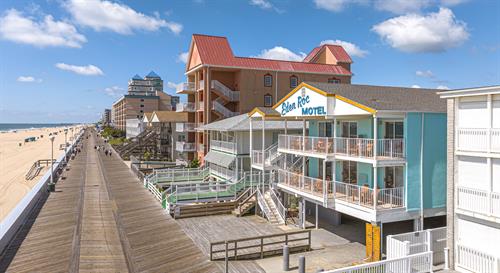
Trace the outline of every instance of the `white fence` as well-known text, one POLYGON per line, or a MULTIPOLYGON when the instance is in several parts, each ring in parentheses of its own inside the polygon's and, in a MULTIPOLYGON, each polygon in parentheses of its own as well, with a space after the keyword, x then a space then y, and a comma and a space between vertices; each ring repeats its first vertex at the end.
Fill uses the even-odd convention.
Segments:
POLYGON ((444 264, 444 249, 446 246, 446 227, 440 227, 442 228, 431 229, 387 236, 387 258, 391 259, 403 257, 414 254, 432 251, 434 264, 444 264))
POLYGON ((484 152, 488 151, 493 152, 500 152, 500 129, 496 128, 458 128, 457 131, 456 141, 457 149, 463 151, 473 151, 484 152))
POLYGON ((432 252, 427 252, 415 254, 400 258, 389 259, 381 261, 369 263, 348 267, 343 268, 324 272, 327 273, 427 273, 432 272, 433 262, 433 257, 432 252))
POLYGON ((490 255, 478 250, 463 246, 458 244, 456 256, 457 260, 456 262, 458 266, 473 272, 480 273, 496 273, 500 272, 500 258, 490 255))
POLYGON ((236 153, 237 151, 237 147, 236 142, 225 141, 215 140, 211 140, 210 143, 210 148, 216 150, 218 150, 231 153, 236 153))
POLYGON ((183 102, 181 103, 177 103, 176 106, 176 112, 194 112, 196 110, 195 107, 195 103, 193 102, 183 102))
POLYGON ((473 212, 500 217, 500 193, 492 192, 478 189, 474 189, 461 186, 457 187, 457 204, 458 208, 473 212))

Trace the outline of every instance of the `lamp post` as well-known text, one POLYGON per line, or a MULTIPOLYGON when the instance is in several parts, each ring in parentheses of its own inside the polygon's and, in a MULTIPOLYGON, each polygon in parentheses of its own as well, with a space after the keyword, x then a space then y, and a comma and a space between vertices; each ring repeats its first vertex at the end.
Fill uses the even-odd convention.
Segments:
POLYGON ((65 134, 65 141, 64 145, 65 157, 64 155, 65 162, 67 161, 66 156, 67 158, 67 142, 68 144, 67 140, 68 128, 67 128, 64 130, 65 134))
POLYGON ((55 186, 53 178, 53 161, 54 163, 53 154, 53 147, 55 138, 53 135, 50 139, 51 143, 51 171, 50 182, 48 184, 48 191, 50 192, 54 192, 55 190, 55 186))

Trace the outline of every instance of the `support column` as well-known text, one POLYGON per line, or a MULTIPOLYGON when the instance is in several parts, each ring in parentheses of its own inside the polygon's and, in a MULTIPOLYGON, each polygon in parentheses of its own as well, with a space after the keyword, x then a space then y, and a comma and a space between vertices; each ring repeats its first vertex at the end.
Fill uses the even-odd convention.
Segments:
MULTIPOLYGON (((302 158, 302 165, 303 163, 302 170, 302 176, 300 188, 304 187, 304 177, 306 173, 306 158, 303 154, 302 158)), ((303 119, 303 128, 302 137, 303 135, 302 144, 302 150, 304 154, 305 151, 305 146, 306 128, 306 121, 307 120, 303 119)))
POLYGON ((265 182, 265 145, 265 119, 266 118, 262 117, 262 150, 261 148, 262 154, 262 194, 264 194, 264 190, 265 190, 264 186, 265 182))
POLYGON ((318 204, 315 204, 315 228, 318 229, 319 227, 319 217, 318 212, 319 214, 319 208, 318 204))
POLYGON ((306 205, 304 197, 303 199, 302 197, 299 203, 299 227, 303 229, 305 229, 305 216, 306 205))
MULTIPOLYGON (((285 142, 288 142, 288 121, 285 117, 284 124, 285 122, 285 142)), ((284 156, 284 169, 287 170, 287 164, 288 154, 285 153, 284 156)), ((286 146, 288 147, 288 143, 286 146)))
POLYGON ((378 120, 377 116, 373 116, 374 124, 374 131, 373 138, 374 142, 373 147, 373 154, 374 162, 375 160, 373 167, 374 171, 374 175, 373 182, 374 180, 373 187, 373 201, 374 201, 373 205, 373 209, 376 210, 377 208, 377 198, 378 184, 377 163, 376 158, 378 150, 377 143, 378 145, 378 120))
MULTIPOLYGON (((253 126, 252 122, 253 118, 251 117, 250 116, 249 123, 249 134, 250 142, 249 140, 250 157, 250 161, 252 164, 253 160, 253 126)), ((253 188, 253 184, 251 183, 255 182, 253 180, 253 167, 251 167, 250 170, 250 180, 252 190, 253 188)), ((252 191, 253 193, 253 190, 252 191)))

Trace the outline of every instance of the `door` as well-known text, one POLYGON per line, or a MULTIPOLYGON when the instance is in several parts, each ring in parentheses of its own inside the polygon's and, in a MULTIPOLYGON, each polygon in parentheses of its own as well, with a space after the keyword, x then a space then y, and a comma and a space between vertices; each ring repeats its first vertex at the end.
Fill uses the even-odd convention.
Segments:
POLYGON ((386 167, 385 170, 385 174, 384 178, 385 188, 390 188, 403 187, 404 185, 404 170, 402 166, 395 166, 393 167, 386 167))
POLYGON ((389 139, 402 139, 404 136, 404 126, 402 121, 395 121, 393 122, 385 122, 385 133, 384 138, 389 139))
POLYGON ((357 138, 358 135, 357 130, 357 122, 346 121, 342 121, 341 124, 341 137, 350 138, 357 138))
POLYGON ((344 183, 353 184, 357 184, 357 162, 349 161, 342 161, 342 180, 344 183))

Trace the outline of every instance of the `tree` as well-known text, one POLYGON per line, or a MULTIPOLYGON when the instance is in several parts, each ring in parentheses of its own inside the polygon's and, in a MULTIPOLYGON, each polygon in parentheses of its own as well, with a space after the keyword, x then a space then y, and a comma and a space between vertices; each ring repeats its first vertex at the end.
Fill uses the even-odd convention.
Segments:
POLYGON ((190 161, 187 167, 190 168, 198 168, 200 166, 200 162, 199 162, 198 158, 193 159, 191 162, 190 161))

